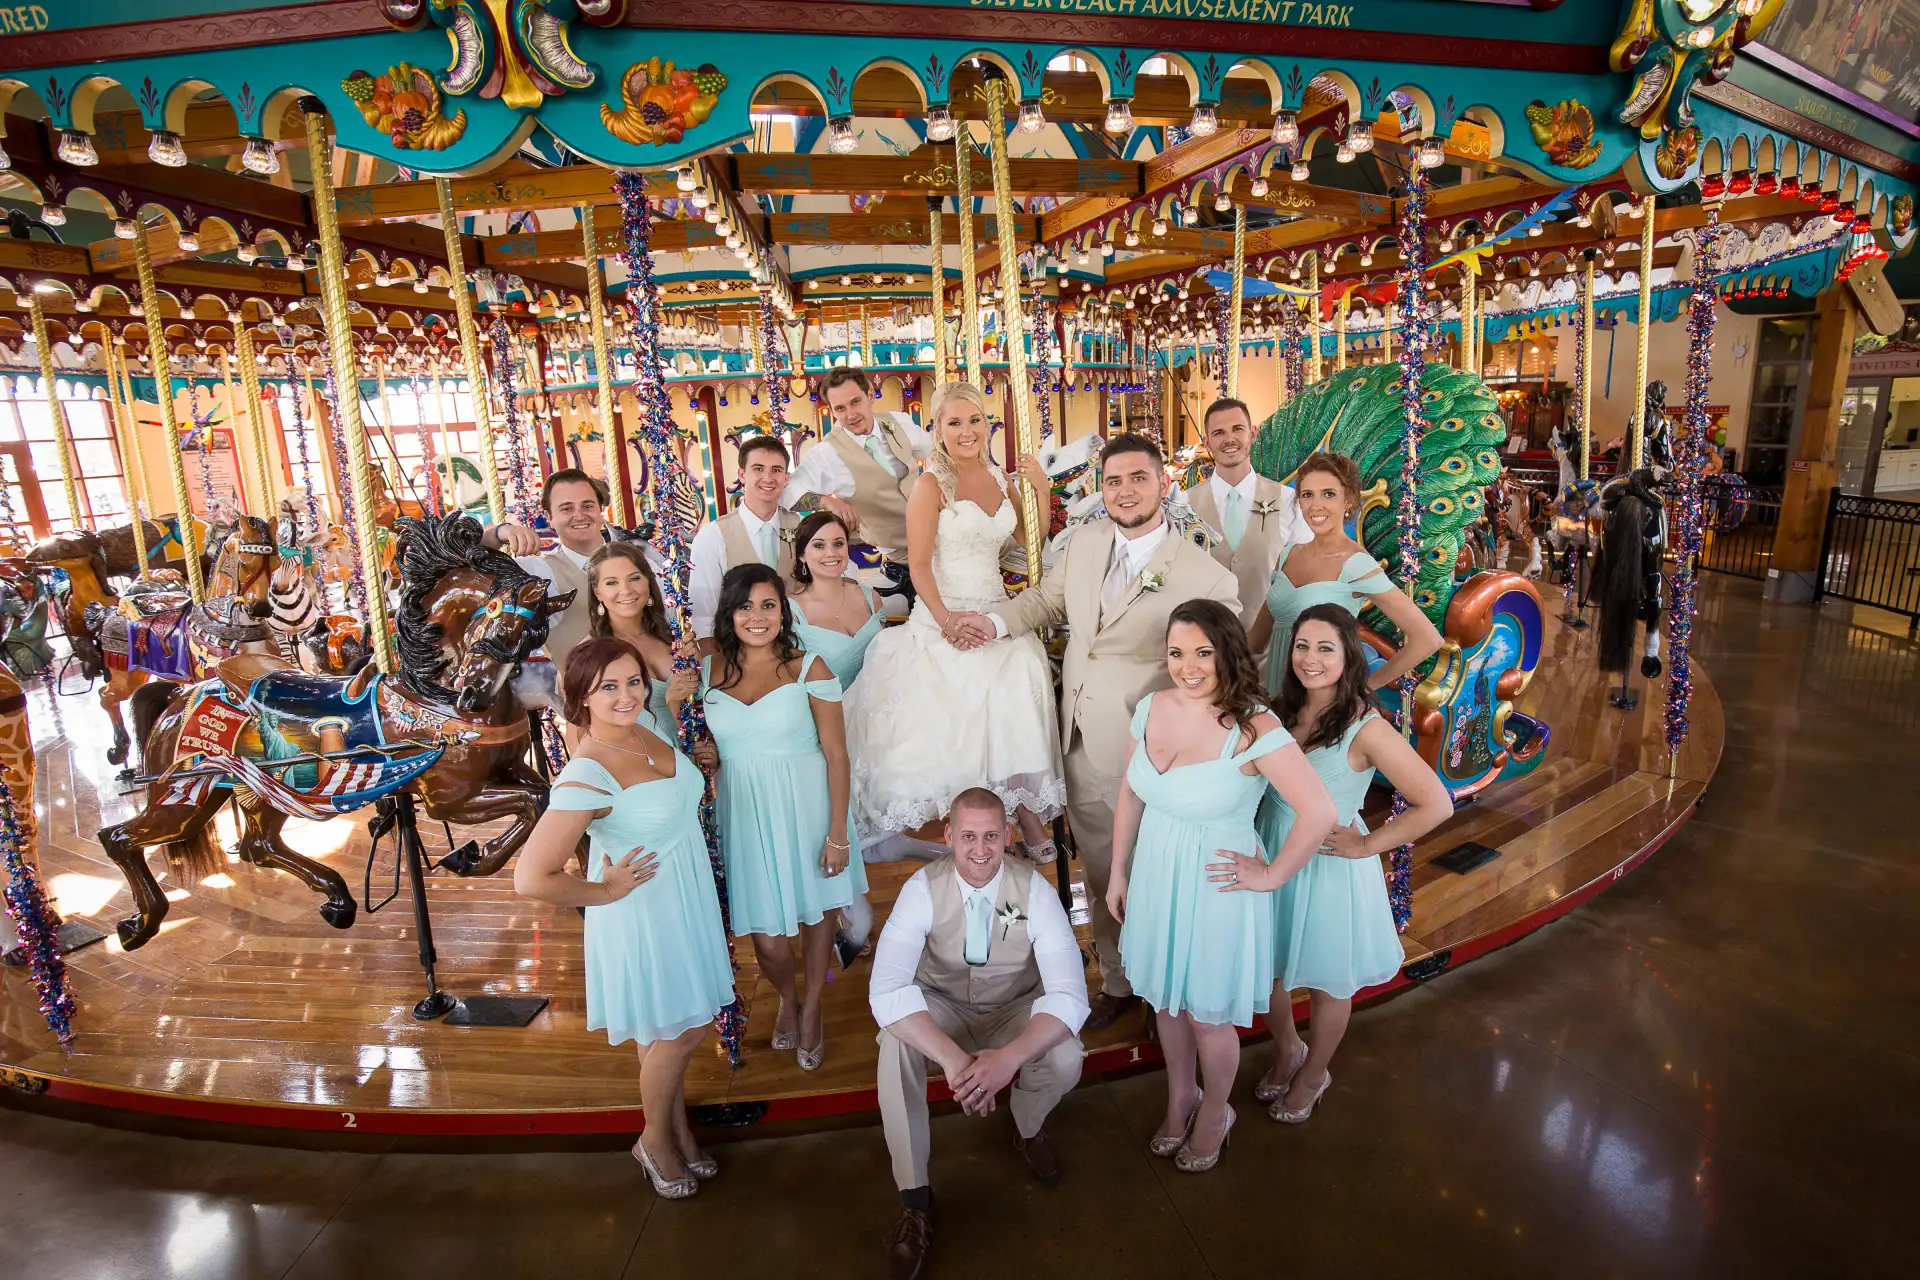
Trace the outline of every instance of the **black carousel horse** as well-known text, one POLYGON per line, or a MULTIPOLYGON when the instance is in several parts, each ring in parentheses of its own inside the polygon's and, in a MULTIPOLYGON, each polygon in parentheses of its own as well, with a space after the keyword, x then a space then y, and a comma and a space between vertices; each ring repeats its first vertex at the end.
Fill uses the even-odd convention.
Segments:
POLYGON ((1627 710, 1638 704, 1638 696, 1627 686, 1636 625, 1645 627, 1639 667, 1644 679, 1656 680, 1663 670, 1660 655, 1660 623, 1666 597, 1663 570, 1667 533, 1663 488, 1674 462, 1664 408, 1666 385, 1656 380, 1647 387, 1643 421, 1646 465, 1609 480, 1599 493, 1603 525, 1594 564, 1594 593, 1600 612, 1597 648, 1599 670, 1621 675, 1621 686, 1609 696, 1614 707, 1627 710))

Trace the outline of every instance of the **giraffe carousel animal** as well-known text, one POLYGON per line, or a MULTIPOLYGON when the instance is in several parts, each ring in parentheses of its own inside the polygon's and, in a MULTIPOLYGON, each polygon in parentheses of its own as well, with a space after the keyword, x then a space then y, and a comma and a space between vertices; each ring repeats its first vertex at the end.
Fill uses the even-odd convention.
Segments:
POLYGON ((16 819, 21 835, 23 856, 37 869, 37 822, 34 797, 36 763, 29 728, 26 698, 19 682, 10 674, 0 670, 0 771, 13 797, 16 819))

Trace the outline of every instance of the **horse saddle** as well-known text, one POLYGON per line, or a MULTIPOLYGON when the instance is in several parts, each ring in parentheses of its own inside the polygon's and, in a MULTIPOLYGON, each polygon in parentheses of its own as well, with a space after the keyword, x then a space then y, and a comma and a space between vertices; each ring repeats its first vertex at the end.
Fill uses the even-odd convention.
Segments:
POLYGON ((345 746, 377 744, 384 742, 374 693, 381 675, 372 665, 351 677, 313 675, 297 670, 272 655, 248 653, 221 660, 216 671, 223 685, 246 706, 273 722, 287 737, 318 742, 324 730, 338 730, 345 746))
POLYGON ((122 615, 130 620, 152 617, 160 614, 183 611, 190 603, 190 596, 183 592, 156 590, 135 593, 130 592, 120 598, 119 608, 122 615))
POLYGON ((189 610, 180 608, 126 621, 128 662, 130 668, 164 678, 184 682, 192 681, 194 673, 187 631, 189 610))

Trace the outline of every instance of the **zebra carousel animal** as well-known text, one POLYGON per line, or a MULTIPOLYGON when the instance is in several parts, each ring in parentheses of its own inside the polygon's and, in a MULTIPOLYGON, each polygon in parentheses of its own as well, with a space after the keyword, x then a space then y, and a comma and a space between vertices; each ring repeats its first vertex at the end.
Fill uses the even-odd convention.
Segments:
POLYGON ((1600 610, 1597 665, 1601 671, 1620 675, 1620 686, 1609 695, 1610 706, 1629 711, 1638 705, 1639 696, 1628 683, 1636 625, 1644 627, 1639 668, 1644 680, 1657 680, 1662 673, 1660 623, 1664 610, 1665 584, 1663 566, 1668 535, 1663 489, 1674 462, 1665 409, 1666 384, 1657 381, 1648 384, 1643 412, 1645 465, 1613 478, 1600 490, 1601 532, 1593 566, 1594 595, 1600 610))

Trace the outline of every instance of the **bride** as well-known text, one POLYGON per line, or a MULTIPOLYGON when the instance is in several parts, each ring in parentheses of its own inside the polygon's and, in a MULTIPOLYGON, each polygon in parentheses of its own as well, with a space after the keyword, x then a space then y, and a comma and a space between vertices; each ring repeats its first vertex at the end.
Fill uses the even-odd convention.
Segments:
MULTIPOLYGON (((1066 796, 1054 695, 1045 651, 1033 635, 1001 639, 966 651, 953 646, 952 615, 1000 604, 1007 599, 999 568, 1004 549, 1019 538, 1021 511, 1004 473, 987 457, 991 431, 982 393, 969 383, 952 381, 935 391, 928 417, 935 440, 927 471, 916 480, 907 508, 908 554, 917 600, 905 625, 884 630, 871 644, 860 681, 849 691, 845 703, 855 822, 864 840, 915 829, 944 816, 951 798, 969 787, 986 786, 1017 816, 1030 855, 1043 862, 1054 856, 1043 823, 1062 812, 1066 796)), ((1047 485, 1032 458, 1023 460, 1023 483, 1047 485)))

